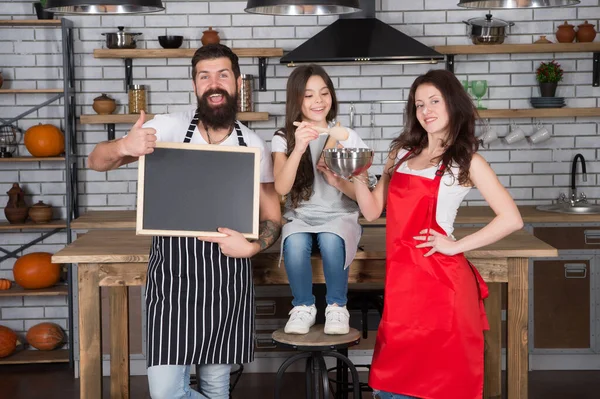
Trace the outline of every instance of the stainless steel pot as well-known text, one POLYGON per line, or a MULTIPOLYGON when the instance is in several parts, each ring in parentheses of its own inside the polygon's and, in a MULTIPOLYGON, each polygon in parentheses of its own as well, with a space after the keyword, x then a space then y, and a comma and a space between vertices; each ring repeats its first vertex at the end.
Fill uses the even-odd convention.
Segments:
POLYGON ((141 35, 141 33, 124 32, 124 27, 120 26, 118 28, 119 32, 105 33, 101 34, 106 36, 106 44, 107 48, 112 49, 129 49, 136 48, 135 36, 141 35))
POLYGON ((505 21, 500 19, 492 19, 492 14, 486 14, 485 18, 472 18, 467 21, 463 21, 467 26, 467 33, 474 44, 502 44, 507 34, 506 28, 514 25, 514 22, 505 21))

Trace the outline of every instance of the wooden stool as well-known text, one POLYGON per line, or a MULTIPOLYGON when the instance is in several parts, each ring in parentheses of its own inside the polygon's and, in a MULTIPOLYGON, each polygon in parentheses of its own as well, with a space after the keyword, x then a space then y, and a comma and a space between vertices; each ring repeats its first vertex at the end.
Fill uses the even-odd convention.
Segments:
POLYGON ((303 335, 285 333, 283 328, 275 331, 272 335, 273 342, 281 346, 296 349, 302 352, 290 357, 282 364, 277 372, 275 390, 275 399, 280 399, 280 394, 283 376, 286 369, 297 360, 306 358, 305 374, 306 382, 306 399, 319 399, 322 385, 323 398, 329 398, 329 381, 324 356, 333 357, 343 362, 351 370, 354 398, 361 398, 358 372, 350 360, 335 350, 346 349, 360 342, 360 332, 351 327, 349 333, 344 335, 329 335, 324 333, 324 325, 320 324, 312 326, 307 334, 303 335))

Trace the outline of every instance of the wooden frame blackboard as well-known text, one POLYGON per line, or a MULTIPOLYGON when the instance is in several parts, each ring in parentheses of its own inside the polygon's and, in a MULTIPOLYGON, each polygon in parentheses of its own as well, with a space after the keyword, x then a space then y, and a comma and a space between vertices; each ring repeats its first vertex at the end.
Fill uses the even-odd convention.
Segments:
POLYGON ((136 231, 138 235, 184 236, 188 237, 207 236, 224 236, 216 231, 218 227, 226 227, 238 231, 248 238, 258 239, 260 172, 260 149, 241 146, 224 146, 158 142, 153 153, 139 158, 138 177, 138 191, 136 221, 136 231))

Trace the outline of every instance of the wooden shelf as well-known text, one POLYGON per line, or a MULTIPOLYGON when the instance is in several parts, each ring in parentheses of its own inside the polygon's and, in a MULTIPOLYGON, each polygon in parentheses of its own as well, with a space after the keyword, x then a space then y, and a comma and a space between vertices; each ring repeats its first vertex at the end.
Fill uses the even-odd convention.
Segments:
POLYGON ((17 285, 13 282, 12 287, 8 290, 4 290, 0 291, 0 297, 7 297, 30 296, 68 296, 68 287, 64 285, 53 286, 53 287, 43 289, 27 290, 17 285))
MULTIPOLYGON (((192 58, 197 49, 191 49, 95 49, 93 52, 95 58, 120 58, 124 59, 129 58, 192 58)), ((283 56, 283 48, 232 48, 232 51, 239 57, 279 57, 283 56)))
POLYGON ((40 20, 34 19, 32 20, 0 20, 0 26, 60 26, 62 21, 58 19, 46 20, 40 20))
POLYGON ((54 220, 50 222, 42 224, 37 224, 31 221, 27 221, 21 224, 11 224, 8 222, 0 222, 0 230, 14 230, 21 229, 26 230, 24 229, 31 230, 44 230, 60 228, 66 228, 66 220, 54 220))
POLYGON ((66 157, 42 157, 24 156, 14 157, 14 156, 10 158, 0 158, 0 162, 29 162, 50 161, 64 161, 66 157))
POLYGON ((524 109, 498 109, 478 110, 480 117, 486 119, 491 118, 503 119, 518 118, 547 118, 570 117, 596 117, 600 116, 600 108, 570 108, 565 107, 561 108, 546 108, 524 109))
MULTIPOLYGON (((80 116, 80 124, 134 124, 139 118, 139 114, 115 114, 105 115, 85 114, 80 116)), ((266 112, 241 112, 237 114, 237 119, 241 121, 267 121, 270 115, 266 112)), ((154 114, 150 114, 146 113, 146 120, 154 119, 154 114)))
POLYGON ((19 93, 39 93, 37 94, 44 93, 62 93, 65 91, 62 89, 0 89, 0 94, 19 93))
POLYGON ((0 358, 0 365, 13 364, 49 363, 69 363, 69 351, 66 349, 59 349, 51 351, 27 350, 21 350, 5 358, 0 358))
POLYGON ((494 54, 517 53, 547 53, 570 52, 600 52, 600 42, 591 42, 589 43, 562 43, 540 44, 508 44, 486 45, 461 45, 433 46, 435 50, 443 54, 458 55, 463 54, 494 54))

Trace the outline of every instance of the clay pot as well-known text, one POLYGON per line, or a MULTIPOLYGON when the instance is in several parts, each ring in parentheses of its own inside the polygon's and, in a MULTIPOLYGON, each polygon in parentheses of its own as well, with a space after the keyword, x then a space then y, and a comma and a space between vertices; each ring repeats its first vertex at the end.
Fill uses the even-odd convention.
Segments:
POLYGON ((542 35, 539 39, 534 42, 534 44, 547 44, 552 43, 551 41, 546 38, 546 36, 542 35))
POLYGON ((576 33, 574 29, 574 25, 573 25, 568 24, 566 20, 563 25, 559 25, 556 35, 557 41, 561 43, 568 43, 573 42, 574 38, 575 40, 576 33))
POLYGON ((578 29, 576 34, 577 42, 592 42, 595 38, 597 33, 593 24, 589 24, 587 20, 582 24, 578 25, 578 29))
POLYGON ((52 214, 53 214, 51 205, 44 204, 43 201, 39 201, 39 202, 33 205, 29 210, 29 216, 31 220, 35 223, 48 223, 52 218, 52 214))
POLYGON ((97 113, 101 115, 105 115, 112 114, 116 108, 116 104, 115 100, 103 93, 101 96, 95 98, 93 104, 93 108, 97 113))
POLYGON ((6 219, 12 224, 17 224, 24 223, 27 218, 29 209, 25 202, 24 197, 24 191, 20 188, 18 183, 13 183, 12 188, 7 192, 9 199, 4 211, 6 219))
POLYGON ((220 39, 218 35, 218 31, 212 29, 212 27, 209 27, 209 29, 205 31, 203 31, 203 35, 201 39, 202 44, 205 45, 212 44, 216 44, 220 43, 220 39))

